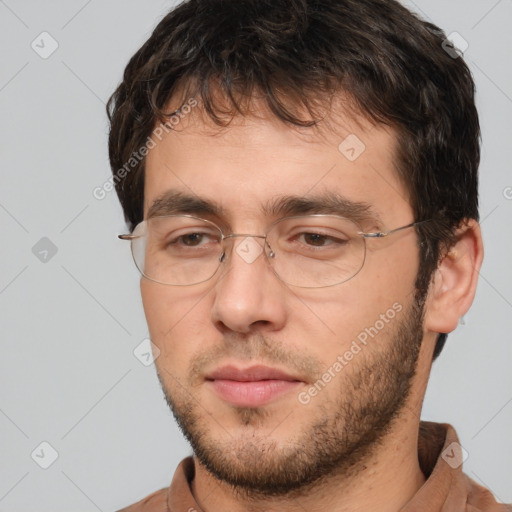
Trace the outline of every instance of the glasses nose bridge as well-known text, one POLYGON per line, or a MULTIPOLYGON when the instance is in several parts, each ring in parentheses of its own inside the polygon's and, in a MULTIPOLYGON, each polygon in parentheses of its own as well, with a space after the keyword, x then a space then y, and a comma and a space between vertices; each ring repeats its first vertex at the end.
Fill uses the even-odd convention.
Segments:
POLYGON ((268 235, 259 235, 240 233, 233 233, 226 235, 222 235, 222 239, 225 240, 231 238, 238 238, 243 237, 248 238, 246 237, 257 238, 266 239, 268 235))
MULTIPOLYGON (((259 235, 243 233, 232 233, 227 235, 222 234, 222 241, 223 249, 221 257, 221 262, 224 257, 225 253, 225 244, 227 240, 239 238, 258 238, 263 239, 265 243, 268 235, 259 235)), ((234 250, 234 245, 233 248, 234 250)))
MULTIPOLYGON (((222 251, 219 260, 219 264, 225 262, 226 257, 228 252, 225 245, 226 241, 231 239, 244 238, 242 239, 249 238, 258 238, 264 240, 264 246, 268 244, 267 239, 268 235, 260 235, 245 233, 233 233, 226 235, 222 234, 222 251)), ((270 256, 274 256, 272 250, 269 245, 269 249, 271 253, 270 256)), ((263 253, 266 257, 266 252, 264 249, 263 253)), ((233 244, 231 250, 235 249, 233 244)))

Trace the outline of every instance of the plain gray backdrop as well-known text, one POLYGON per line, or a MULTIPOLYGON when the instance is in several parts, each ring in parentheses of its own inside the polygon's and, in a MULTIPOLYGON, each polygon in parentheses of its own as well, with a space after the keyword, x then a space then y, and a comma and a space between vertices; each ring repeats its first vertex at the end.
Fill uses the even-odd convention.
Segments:
MULTIPOLYGON (((139 295, 137 275, 126 244, 115 237, 126 230, 115 192, 98 201, 92 192, 108 178, 106 101, 118 83, 127 62, 175 2, 159 0, 65 0, 41 2, 33 0, 0 0, 0 35, 2 59, 0 69, 1 151, 0 221, 1 225, 0 266, 1 355, 0 371, 0 511, 87 512, 115 510, 169 484, 178 462, 190 452, 167 408, 152 365, 144 366, 133 352, 148 335, 139 295)), ((423 419, 453 423, 469 456, 464 465, 467 474, 490 489, 502 501, 512 502, 512 350, 510 329, 512 313, 512 184, 511 163, 512 69, 510 65, 512 0, 418 0, 406 4, 450 33, 458 32, 469 45, 464 54, 476 79, 483 136, 481 172, 481 214, 486 253, 477 294, 472 310, 448 340, 445 350, 434 366, 423 410, 423 419)))

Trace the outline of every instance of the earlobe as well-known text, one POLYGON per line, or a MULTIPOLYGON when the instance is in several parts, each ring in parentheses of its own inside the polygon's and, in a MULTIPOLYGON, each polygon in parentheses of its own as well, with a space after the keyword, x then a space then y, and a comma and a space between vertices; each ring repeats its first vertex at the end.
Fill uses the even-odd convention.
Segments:
POLYGON ((446 253, 442 258, 434 275, 429 290, 425 311, 425 329, 430 332, 443 333, 448 333, 454 330, 457 326, 460 318, 469 310, 475 295, 478 278, 483 258, 483 245, 480 227, 477 221, 469 218, 456 233, 456 242, 446 253))

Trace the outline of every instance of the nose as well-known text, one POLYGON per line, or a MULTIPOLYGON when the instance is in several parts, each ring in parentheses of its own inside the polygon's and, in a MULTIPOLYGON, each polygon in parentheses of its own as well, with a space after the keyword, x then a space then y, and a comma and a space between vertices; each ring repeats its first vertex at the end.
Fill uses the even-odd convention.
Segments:
POLYGON ((214 301, 211 313, 213 322, 220 331, 232 331, 246 334, 256 330, 269 332, 281 329, 285 324, 287 315, 286 302, 286 288, 273 272, 264 254, 264 241, 259 237, 246 236, 239 238, 233 238, 232 243, 226 245, 226 251, 222 264, 223 268, 214 288, 214 301))

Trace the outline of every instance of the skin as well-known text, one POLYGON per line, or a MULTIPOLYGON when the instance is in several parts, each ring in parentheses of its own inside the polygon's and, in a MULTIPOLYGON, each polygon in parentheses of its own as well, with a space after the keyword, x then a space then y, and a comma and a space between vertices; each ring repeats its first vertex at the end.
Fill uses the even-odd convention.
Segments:
MULTIPOLYGON (((166 397, 187 427, 202 435, 207 446, 216 447, 233 476, 251 467, 255 478, 259 466, 264 474, 285 453, 301 453, 298 441, 311 439, 313 426, 325 420, 341 431, 355 421, 345 404, 353 403, 355 409, 379 398, 357 384, 361 372, 372 369, 377 360, 388 361, 401 323, 412 313, 418 267, 418 246, 413 228, 384 239, 368 241, 365 265, 354 278, 338 286, 314 290, 288 287, 275 277, 262 255, 249 264, 233 252, 211 281, 188 287, 167 286, 141 279, 141 292, 151 337, 161 352, 155 363, 166 397), (261 408, 239 410, 217 396, 205 382, 205 373, 226 364, 245 366, 261 363, 278 368, 301 378, 299 387, 261 408), (308 389, 347 349, 360 332, 373 324, 396 302, 404 308, 308 405, 298 404, 297 393, 308 389)), ((227 129, 220 131, 196 108, 149 153, 146 163, 144 209, 146 215, 153 202, 167 191, 178 191, 219 203, 227 214, 221 219, 212 219, 226 227, 226 232, 264 234, 274 219, 263 214, 259 207, 268 200, 291 194, 301 197, 333 190, 352 200, 370 203, 382 221, 363 224, 365 231, 392 229, 414 221, 406 190, 395 172, 393 161, 395 138, 391 130, 340 111, 331 114, 332 123, 321 130, 291 128, 272 118, 261 104, 254 105, 259 117, 236 117, 227 129), (352 163, 338 151, 338 144, 352 132, 366 144, 366 150, 352 163)), ((354 455, 347 452, 336 467, 307 485, 284 494, 234 486, 218 478, 195 457, 196 475, 192 483, 192 493, 203 510, 258 511, 354 511, 363 510, 396 511, 409 501, 425 481, 417 460, 418 425, 437 333, 452 331, 473 300, 483 253, 478 223, 468 220, 451 252, 443 258, 433 279, 425 304, 423 325, 418 322, 407 336, 421 340, 415 373, 400 409, 383 431, 381 437, 354 455)))

